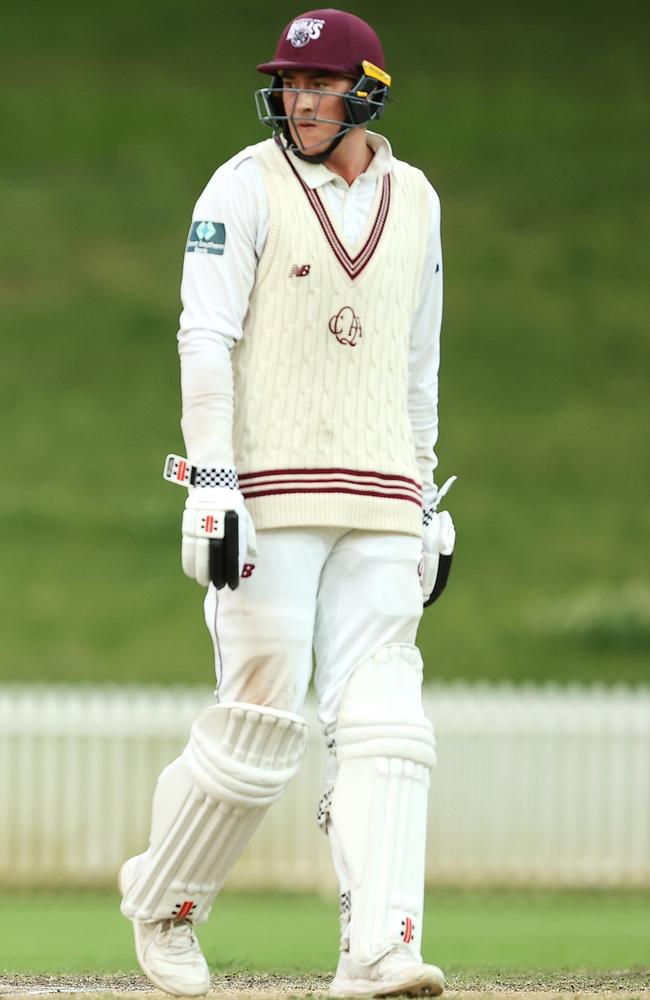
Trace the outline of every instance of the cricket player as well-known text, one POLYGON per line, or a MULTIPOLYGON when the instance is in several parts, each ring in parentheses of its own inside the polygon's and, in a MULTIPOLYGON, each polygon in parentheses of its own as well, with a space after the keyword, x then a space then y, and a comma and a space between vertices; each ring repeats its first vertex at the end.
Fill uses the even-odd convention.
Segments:
POLYGON ((328 837, 340 886, 340 959, 329 993, 335 997, 441 994, 444 974, 421 959, 427 790, 435 755, 433 730, 422 709, 422 660, 414 639, 423 608, 438 596, 445 584, 454 543, 453 522, 437 508, 445 491, 434 484, 442 272, 439 199, 421 171, 395 158, 387 140, 367 127, 384 113, 391 83, 379 38, 369 25, 351 13, 325 8, 299 15, 282 30, 273 59, 257 68, 271 80, 256 93, 259 118, 274 134, 240 152, 216 171, 196 203, 186 247, 179 340, 185 456, 168 456, 164 476, 189 488, 182 523, 182 569, 206 588, 205 617, 215 648, 217 700, 195 720, 182 755, 162 772, 155 792, 149 848, 121 867, 122 913, 133 921, 138 961, 151 982, 172 995, 203 995, 210 987, 210 975, 195 932, 267 808, 279 798, 299 767, 307 738, 301 713, 316 654, 314 680, 330 763, 317 820, 328 837))

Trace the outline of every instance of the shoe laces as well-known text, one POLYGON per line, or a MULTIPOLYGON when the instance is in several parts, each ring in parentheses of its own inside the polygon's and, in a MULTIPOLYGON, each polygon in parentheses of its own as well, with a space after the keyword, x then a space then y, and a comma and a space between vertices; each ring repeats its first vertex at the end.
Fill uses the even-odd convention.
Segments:
POLYGON ((198 949, 198 943, 194 933, 192 922, 187 919, 178 921, 172 920, 163 921, 160 926, 159 933, 160 937, 164 939, 164 944, 165 948, 168 953, 181 955, 190 953, 198 949))

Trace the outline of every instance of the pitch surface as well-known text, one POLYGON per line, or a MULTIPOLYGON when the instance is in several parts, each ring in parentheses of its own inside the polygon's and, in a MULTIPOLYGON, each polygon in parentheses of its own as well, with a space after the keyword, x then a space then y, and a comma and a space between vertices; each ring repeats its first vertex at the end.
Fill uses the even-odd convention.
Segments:
MULTIPOLYGON (((544 977, 512 978, 507 979, 485 977, 484 982, 453 980, 444 996, 452 1000, 564 1000, 650 1000, 650 969, 638 971, 621 971, 600 976, 575 974, 553 974, 544 977)), ((90 976, 26 976, 16 975, 0 979, 0 995, 7 998, 48 996, 69 997, 79 1000, 106 1000, 114 997, 118 1000, 136 1000, 144 994, 162 995, 148 984, 144 977, 136 975, 90 976)), ((278 1000, 325 995, 330 977, 319 975, 288 976, 235 974, 213 977, 212 992, 222 1000, 278 1000)))

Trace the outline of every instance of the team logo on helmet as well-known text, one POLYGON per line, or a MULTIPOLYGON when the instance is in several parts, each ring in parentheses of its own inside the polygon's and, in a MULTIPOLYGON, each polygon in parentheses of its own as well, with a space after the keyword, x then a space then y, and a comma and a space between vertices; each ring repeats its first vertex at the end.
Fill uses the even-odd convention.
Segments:
POLYGON ((315 40, 319 38, 325 23, 324 19, 306 18, 298 18, 292 22, 287 34, 287 38, 295 48, 301 48, 307 45, 311 40, 315 40))

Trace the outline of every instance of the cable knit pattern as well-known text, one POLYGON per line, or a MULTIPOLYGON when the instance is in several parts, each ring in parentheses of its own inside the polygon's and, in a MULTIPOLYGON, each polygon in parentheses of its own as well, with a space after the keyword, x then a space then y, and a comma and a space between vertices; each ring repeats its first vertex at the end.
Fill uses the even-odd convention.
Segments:
MULTIPOLYGON (((390 177, 390 204, 380 240, 364 269, 352 279, 334 251, 302 185, 281 148, 272 139, 251 147, 267 186, 270 210, 269 236, 259 266, 241 341, 233 351, 235 390, 234 446, 242 490, 257 528, 315 524, 422 534, 421 488, 408 412, 408 356, 410 328, 417 303, 427 238, 428 205, 426 183, 420 171, 396 159, 390 177), (349 330, 353 315, 359 318, 360 330, 349 330)), ((379 180, 369 226, 356 247, 345 247, 354 258, 367 243, 380 206, 383 186, 379 180)))

